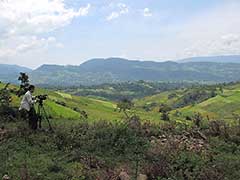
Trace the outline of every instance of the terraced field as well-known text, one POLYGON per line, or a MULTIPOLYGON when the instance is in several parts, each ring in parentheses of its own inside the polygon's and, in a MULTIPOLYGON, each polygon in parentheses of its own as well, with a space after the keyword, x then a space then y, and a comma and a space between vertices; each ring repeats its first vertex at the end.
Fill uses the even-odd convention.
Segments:
MULTIPOLYGON (((34 95, 44 94, 48 94, 48 98, 44 104, 45 108, 48 114, 55 119, 59 119, 60 120, 64 119, 75 120, 79 120, 83 119, 81 112, 84 111, 86 112, 88 116, 87 121, 107 120, 110 121, 118 121, 124 119, 124 113, 119 113, 116 109, 116 102, 106 101, 87 97, 73 96, 69 94, 61 92, 55 91, 50 91, 45 89, 41 89, 37 88, 34 95)), ((144 120, 150 120, 156 122, 160 122, 160 117, 159 113, 151 112, 147 113, 138 108, 135 108, 129 113, 138 115, 144 120)), ((12 96, 12 106, 17 107, 19 106, 21 99, 16 96, 12 96)), ((12 89, 17 88, 11 84, 10 88, 12 89)), ((4 88, 4 84, 0 84, 0 88, 4 88)))
MULTIPOLYGON (((224 89, 224 93, 213 98, 211 98, 201 103, 195 105, 187 106, 179 109, 177 110, 183 114, 179 117, 182 118, 186 116, 191 116, 196 112, 198 112, 202 114, 206 119, 223 120, 229 121, 233 121, 234 117, 234 114, 240 114, 240 90, 237 86, 233 91, 230 86, 229 88, 224 89)), ((176 110, 172 112, 173 115, 176 110)))
MULTIPOLYGON (((48 113, 52 118, 61 120, 66 119, 77 121, 80 120, 87 120, 83 117, 82 112, 86 112, 88 116, 87 121, 92 122, 100 120, 117 121, 124 119, 124 114, 117 111, 116 108, 116 102, 114 102, 87 97, 75 96, 58 91, 53 91, 37 88, 34 95, 47 94, 48 98, 44 104, 48 113)), ((215 97, 209 98, 199 103, 195 103, 181 107, 172 109, 169 113, 171 120, 189 123, 186 119, 187 116, 192 117, 196 113, 200 113, 205 120, 225 120, 230 122, 234 122, 234 114, 240 114, 240 84, 236 84, 234 85, 229 85, 225 86, 222 93, 218 93, 215 97)), ((183 89, 179 90, 174 90, 161 93, 156 95, 134 100, 135 107, 128 113, 138 115, 144 121, 150 121, 156 123, 161 123, 161 113, 159 113, 159 105, 164 104, 173 107, 178 103, 182 97, 188 93, 192 89, 183 89)), ((20 102, 20 98, 13 96, 12 106, 18 107, 20 102)), ((17 88, 11 84, 10 89, 17 88)), ((4 88, 4 84, 0 84, 0 88, 4 88)))
MULTIPOLYGON (((239 148, 239 126, 229 126, 225 123, 226 131, 218 130, 218 135, 209 123, 201 124, 200 129, 190 125, 195 121, 186 120, 186 116, 191 116, 198 112, 207 120, 223 119, 227 122, 235 122, 232 113, 240 113, 240 85, 228 85, 219 93, 205 100, 178 108, 174 107, 192 92, 197 92, 192 89, 185 89, 166 92, 152 96, 134 100, 135 106, 129 113, 139 115, 142 121, 151 121, 152 123, 134 126, 124 122, 114 122, 124 120, 124 113, 116 112, 116 102, 107 101, 86 97, 75 96, 57 91, 51 91, 44 89, 36 89, 35 95, 42 94, 48 94, 48 98, 44 104, 50 117, 55 132, 48 131, 46 121, 42 122, 44 129, 35 131, 29 130, 28 124, 19 118, 11 119, 5 119, 6 113, 2 114, 0 133, 0 175, 2 176, 6 173, 13 179, 28 175, 29 179, 111 179, 108 177, 117 177, 122 174, 119 169, 125 168, 131 177, 135 177, 136 172, 132 170, 140 160, 139 173, 158 179, 164 179, 169 176, 169 179, 185 179, 185 172, 195 172, 189 174, 191 179, 214 179, 227 176, 222 179, 239 179, 239 148), (170 121, 160 120, 159 106, 163 103, 174 108, 169 112, 170 121), (171 171, 166 170, 166 174, 154 174, 165 171, 163 167, 171 167, 171 171), (88 113, 88 118, 84 118, 83 111, 88 113), (166 122, 167 126, 162 126, 162 122, 166 122), (216 167, 220 169, 216 174, 216 167)), ((18 107, 21 99, 13 94, 12 101, 12 106, 18 107)), ((221 125, 221 121, 214 122, 221 125)), ((0 84, 1 89, 5 85, 0 84)), ((10 86, 12 90, 16 86, 10 86)))
MULTIPOLYGON (((233 85, 229 85, 225 86, 222 93, 218 93, 215 97, 209 98, 199 103, 195 103, 178 108, 174 108, 170 112, 170 116, 172 120, 177 121, 183 121, 187 122, 186 119, 187 116, 191 117, 196 113, 200 113, 205 120, 224 120, 228 122, 234 122, 234 117, 236 114, 240 114, 240 84, 233 85)), ((152 96, 146 97, 142 99, 136 99, 135 102, 136 106, 140 108, 149 107, 151 112, 158 112, 159 107, 162 103, 169 106, 173 106, 180 101, 178 100, 183 97, 189 90, 177 90, 165 92, 152 96), (175 96, 171 98, 168 97, 172 94, 175 94, 175 96)))

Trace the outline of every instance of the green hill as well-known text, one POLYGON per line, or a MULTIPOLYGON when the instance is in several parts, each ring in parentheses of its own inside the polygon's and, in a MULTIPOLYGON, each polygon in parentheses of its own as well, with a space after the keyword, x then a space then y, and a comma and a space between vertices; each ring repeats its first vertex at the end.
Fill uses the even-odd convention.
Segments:
MULTIPOLYGON (((186 118, 194 116, 195 113, 200 113, 204 119, 217 120, 224 120, 229 121, 234 119, 234 114, 240 113, 240 84, 231 84, 224 86, 222 92, 220 92, 219 86, 202 86, 168 91, 140 99, 134 99, 134 108, 128 113, 140 116, 143 121, 151 121, 155 123, 164 122, 160 120, 161 118, 161 113, 159 112, 160 106, 164 105, 170 107, 169 114, 172 120, 177 121, 182 121, 186 122, 186 118)), ((91 122, 95 122, 99 120, 106 120, 114 122, 124 119, 124 114, 116 111, 117 102, 97 99, 89 97, 76 96, 66 93, 58 91, 54 91, 38 88, 37 87, 35 95, 44 94, 48 94, 48 98, 44 105, 51 118, 58 120, 67 119, 76 121, 85 119, 83 113, 84 111, 88 116, 87 121, 91 122)), ((13 96, 13 100, 12 104, 14 107, 18 107, 20 103, 20 98, 13 96)), ((5 84, 0 84, 1 89, 5 84)), ((15 86, 11 86, 11 88, 15 88, 15 86)))
MULTIPOLYGON (((184 63, 173 62, 171 61, 161 62, 128 60, 119 58, 97 59, 92 59, 78 66, 43 65, 31 72, 32 79, 38 84, 52 86, 64 86, 62 87, 85 85, 93 85, 107 83, 115 83, 141 80, 152 81, 177 82, 187 81, 198 82, 206 82, 210 83, 215 82, 230 82, 239 80, 240 68, 240 63, 234 63, 223 63, 223 59, 227 62, 228 56, 223 56, 220 61, 216 61, 221 57, 210 57, 207 59, 216 59, 212 62, 200 62, 192 61, 184 63)), ((239 57, 235 58, 239 60, 239 57)))
MULTIPOLYGON (((117 121, 121 120, 125 117, 123 113, 119 113, 116 109, 116 102, 106 101, 87 97, 75 96, 65 93, 58 91, 52 91, 44 89, 37 88, 34 95, 47 94, 49 98, 44 102, 44 106, 48 114, 54 119, 67 120, 65 119, 75 120, 79 120, 84 119, 82 113, 83 111, 87 113, 88 117, 87 120, 91 122, 92 121, 104 120, 113 121, 117 121)), ((147 113, 138 108, 134 108, 131 113, 141 116, 145 120, 150 120, 155 122, 159 122, 160 117, 158 113, 151 112, 147 113)), ((18 96, 13 95, 12 100, 13 98, 12 105, 17 108, 20 104, 21 98, 17 97, 18 96)), ((6 85, 0 83, 0 88, 2 88, 6 85)), ((12 89, 16 88, 16 86, 12 85, 9 87, 12 89)), ((36 107, 37 110, 37 104, 36 107)))
POLYGON ((227 122, 232 122, 236 114, 240 114, 240 83, 230 84, 224 86, 221 93, 220 90, 220 86, 204 86, 196 88, 191 88, 178 90, 174 90, 166 92, 161 93, 153 96, 149 96, 141 99, 136 99, 135 103, 137 107, 142 108, 146 111, 158 112, 162 104, 171 108, 169 112, 171 118, 175 121, 185 121, 187 117, 192 117, 196 113, 200 113, 205 120, 224 120, 227 122))
MULTIPOLYGON (((240 83, 223 86, 223 93, 219 86, 206 86, 175 90, 161 93, 156 95, 134 100, 135 106, 130 113, 140 116, 141 120, 148 123, 140 123, 136 116, 128 121, 119 121, 125 117, 123 113, 116 112, 116 103, 87 97, 74 96, 66 93, 37 88, 35 95, 42 94, 49 94, 45 104, 48 114, 53 118, 54 132, 43 129, 35 131, 30 130, 27 123, 22 118, 4 119, 0 111, 0 177, 6 175, 14 179, 41 179, 47 180, 86 179, 120 179, 123 174, 133 179, 144 177, 151 179, 239 179, 240 158, 239 154, 240 146, 240 126, 233 126, 228 123, 223 124, 218 120, 214 126, 209 122, 200 127, 194 126, 185 126, 186 122, 192 125, 191 121, 186 121, 186 116, 191 115, 195 112, 199 112, 205 117, 210 114, 212 119, 219 117, 229 121, 232 112, 239 112, 240 83), (159 107, 162 103, 172 108, 170 112, 171 121, 164 123, 160 119, 159 107), (83 111, 87 111, 88 119, 81 117, 83 111)), ((12 95, 12 106, 18 108, 21 99, 12 95)), ((11 84, 10 89, 17 88, 11 84)), ((0 88, 4 88, 4 84, 0 84, 0 88)))
POLYGON ((240 112, 240 84, 236 84, 236 85, 227 86, 223 89, 223 93, 219 94, 215 97, 209 99, 198 104, 188 106, 178 109, 182 114, 182 116, 193 115, 194 112, 199 112, 206 117, 207 115, 210 119, 219 120, 230 120, 234 119, 234 115, 232 114, 239 114, 240 112))
MULTIPOLYGON (((35 93, 33 95, 46 94, 48 95, 48 99, 44 103, 44 105, 49 115, 55 119, 74 119, 76 120, 81 118, 81 111, 86 111, 89 115, 88 119, 90 120, 103 119, 118 119, 122 116, 119 114, 114 112, 114 110, 116 106, 114 103, 102 101, 97 100, 84 97, 80 97, 74 96, 68 94, 42 89, 37 88, 35 93)), ((16 96, 13 96, 13 100, 12 104, 14 107, 18 107, 20 103, 21 99, 16 96)), ((0 84, 0 88, 4 87, 4 84, 0 84)), ((14 86, 9 87, 14 89, 14 86)))

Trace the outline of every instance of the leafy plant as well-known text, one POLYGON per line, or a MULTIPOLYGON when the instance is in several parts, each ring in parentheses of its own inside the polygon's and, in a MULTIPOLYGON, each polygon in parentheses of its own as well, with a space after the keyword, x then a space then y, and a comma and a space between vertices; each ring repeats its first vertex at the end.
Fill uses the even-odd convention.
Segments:
POLYGON ((128 120, 130 116, 129 115, 127 112, 127 111, 132 110, 130 109, 134 106, 133 102, 128 99, 125 98, 117 104, 117 110, 118 108, 119 112, 123 112, 125 115, 128 120))

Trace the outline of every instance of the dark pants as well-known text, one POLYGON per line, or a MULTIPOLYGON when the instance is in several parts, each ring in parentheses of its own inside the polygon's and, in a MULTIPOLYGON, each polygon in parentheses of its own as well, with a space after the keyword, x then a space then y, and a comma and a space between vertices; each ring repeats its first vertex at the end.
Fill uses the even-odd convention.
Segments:
POLYGON ((34 130, 36 130, 38 127, 38 117, 34 108, 32 107, 28 113, 29 125, 30 128, 34 130))
POLYGON ((19 111, 20 118, 23 120, 28 120, 28 111, 24 109, 23 109, 19 111))

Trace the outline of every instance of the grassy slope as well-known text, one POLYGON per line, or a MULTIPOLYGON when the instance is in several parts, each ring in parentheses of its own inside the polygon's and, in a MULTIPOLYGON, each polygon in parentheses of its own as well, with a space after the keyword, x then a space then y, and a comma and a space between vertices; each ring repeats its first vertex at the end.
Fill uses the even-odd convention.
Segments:
MULTIPOLYGON (((193 105, 187 106, 171 111, 171 115, 172 119, 177 120, 185 120, 186 116, 190 116, 194 115, 194 113, 198 112, 202 114, 206 120, 208 116, 211 119, 232 121, 233 119, 233 113, 235 114, 239 114, 240 112, 240 84, 236 84, 238 85, 230 86, 225 86, 223 94, 220 94, 213 98, 211 98, 201 103, 193 105), (176 117, 175 113, 176 111, 180 111, 180 115, 176 117)), ((173 105, 176 100, 183 95, 184 91, 183 90, 179 90, 177 91, 172 91, 161 93, 157 95, 146 97, 142 99, 138 100, 135 100, 135 104, 139 107, 153 103, 156 103, 160 105, 161 103, 165 103, 171 105, 173 105), (172 93, 177 93, 178 97, 168 100, 168 95, 172 93)), ((157 112, 158 110, 158 106, 157 106, 151 110, 157 112)))
MULTIPOLYGON (((87 112, 89 121, 94 121, 102 119, 107 120, 114 121, 118 121, 124 117, 123 113, 115 112, 116 104, 113 102, 107 101, 86 97, 73 96, 65 93, 59 92, 50 91, 43 89, 37 89, 35 95, 40 94, 48 94, 49 97, 45 104, 47 111, 54 119, 65 119, 80 120, 81 114, 73 109, 76 108, 79 110, 83 110, 87 112), (63 106, 56 103, 56 101, 60 102, 64 102, 67 106, 63 106)), ((177 117, 175 114, 176 110, 174 110, 170 113, 173 120, 185 120, 185 116, 192 116, 196 112, 201 113, 207 120, 207 116, 211 119, 216 119, 233 120, 233 113, 240 113, 240 83, 235 85, 229 86, 224 87, 224 93, 220 94, 201 103, 193 105, 187 106, 177 109, 181 113, 177 117)), ((143 120, 149 120, 153 122, 159 122, 160 116, 158 112, 158 106, 155 106, 152 110, 147 112, 141 108, 144 106, 153 103, 159 104, 164 103, 172 105, 187 91, 183 90, 174 90, 147 97, 140 99, 134 100, 136 108, 132 112, 132 113, 140 116, 143 120), (169 100, 168 96, 173 93, 177 94, 177 96, 169 100)), ((19 107, 20 99, 14 95, 13 100, 13 105, 17 107, 18 105, 19 107)), ((0 89, 5 85, 1 84, 0 83, 0 89)), ((14 85, 9 87, 14 88, 14 85)))
POLYGON ((195 112, 200 112, 203 116, 207 117, 207 115, 210 119, 223 120, 232 120, 233 118, 233 114, 239 114, 240 112, 240 86, 235 86, 233 90, 232 87, 228 87, 224 89, 224 93, 213 98, 211 98, 201 103, 197 104, 193 106, 189 106, 179 109, 179 110, 182 114, 182 116, 190 115, 191 116, 195 112))
MULTIPOLYGON (((0 147, 0 174, 7 172, 13 179, 19 176, 20 172, 24 172, 24 166, 26 165, 29 175, 35 179, 47 179, 45 180, 62 179, 87 179, 83 175, 88 167, 88 164, 82 160, 73 160, 69 154, 76 154, 75 150, 85 158, 88 157, 84 154, 89 148, 94 150, 90 152, 91 158, 97 152, 109 146, 103 146, 110 143, 111 132, 111 128, 101 128, 104 126, 95 127, 99 130, 95 133, 90 129, 87 135, 83 133, 84 129, 78 130, 82 136, 76 136, 77 141, 79 137, 84 140, 83 146, 81 141, 80 149, 73 149, 75 151, 60 149, 66 146, 64 143, 70 137, 72 132, 64 131, 65 127, 58 124, 56 127, 57 134, 51 134, 44 132, 33 133, 26 131, 27 127, 27 123, 17 122, 13 123, 7 124, 6 128, 12 134, 4 141, 0 147), (100 137, 93 141, 88 142, 95 137, 100 137), (65 135, 69 137, 64 139, 65 135)), ((110 119, 114 117, 118 119, 123 115, 114 111, 116 105, 114 103, 100 100, 82 97, 77 97, 62 93, 37 89, 36 94, 49 94, 49 99, 46 103, 47 110, 60 121, 64 121, 67 125, 71 125, 67 119, 72 118, 74 122, 81 115, 71 109, 77 107, 88 112, 90 120, 105 119, 110 119), (68 107, 61 106, 55 103, 56 100, 65 102, 68 107)), ((191 170, 197 171, 197 169, 202 169, 211 167, 215 170, 215 164, 224 166, 224 171, 227 175, 228 179, 238 179, 239 175, 239 150, 238 146, 224 140, 210 139, 212 145, 209 149, 214 148, 213 158, 209 160, 207 154, 191 153, 182 151, 176 155, 177 159, 171 159, 172 165, 181 171, 187 166, 191 170)), ((193 107, 190 106, 179 109, 182 113, 191 113, 194 111, 200 111, 208 113, 212 112, 216 116, 220 116, 222 112, 218 109, 224 109, 224 114, 233 111, 237 112, 240 104, 240 86, 236 86, 226 88, 223 95, 208 100, 193 107)), ((110 154, 108 148, 104 154, 98 158, 103 157, 104 166, 114 168, 119 165, 121 167, 126 164, 121 165, 116 154, 110 154)), ((135 101, 136 105, 140 106, 153 101, 158 103, 167 102, 169 92, 135 101)), ((135 111, 144 119, 152 118, 154 120, 159 119, 159 113, 155 110, 149 112, 145 112, 138 106, 135 111)), ((100 173, 101 169, 93 168, 88 170, 102 177, 100 173)), ((14 96, 13 101, 13 105, 18 106, 20 99, 14 96)), ((154 154, 154 161, 162 163, 162 159, 154 154)), ((126 132, 119 129, 114 133, 118 132, 120 135, 126 132)), ((121 158, 129 164, 127 156, 121 158)), ((168 151, 162 151, 168 154, 172 149, 168 151)), ((173 99, 168 103, 175 103, 173 99)), ((124 143, 120 137, 119 142, 124 143)), ((181 97, 181 91, 177 94, 181 97)), ((147 164, 141 163, 142 165, 147 166, 147 164)), ((0 88, 4 87, 0 83, 0 88)), ((128 152, 133 152, 134 148, 128 152)), ((161 157, 165 157, 161 152, 161 157)), ((129 141, 126 144, 130 146, 129 141)))
MULTIPOLYGON (((99 101, 96 100, 83 97, 72 96, 70 95, 57 92, 50 91, 43 89, 36 89, 36 91, 34 95, 44 94, 48 94, 48 99, 44 104, 48 113, 53 117, 56 119, 62 119, 60 118, 69 119, 80 119, 81 115, 79 112, 73 110, 73 108, 78 108, 79 110, 83 110, 87 112, 89 115, 89 120, 102 119, 107 119, 111 118, 112 119, 118 118, 122 115, 115 113, 114 114, 114 110, 115 104, 109 102, 99 101), (65 106, 60 105, 56 103, 55 102, 55 101, 63 102, 67 105, 65 106)), ((15 96, 13 96, 13 100, 12 104, 13 106, 18 107, 21 99, 15 96)), ((1 83, 0 88, 4 87, 1 83)))
MULTIPOLYGON (((115 111, 116 107, 116 103, 92 98, 75 96, 60 92, 56 92, 37 88, 34 95, 44 94, 48 94, 48 99, 44 104, 46 108, 47 113, 51 115, 55 119, 60 119, 58 120, 66 119, 79 120, 81 117, 80 111, 86 111, 88 115, 88 121, 94 121, 102 119, 103 120, 116 121, 120 120, 124 117, 123 113, 118 113, 120 112, 115 111), (61 102, 65 103, 65 106, 61 105, 55 102, 61 102), (75 111, 76 107, 78 111, 75 111)), ((150 112, 148 113, 141 110, 143 109, 136 108, 132 112, 141 117, 145 120, 149 120, 157 122, 159 121, 159 114, 154 112, 150 112)), ((12 106, 18 107, 21 99, 15 96, 13 96, 12 106)), ((4 84, 0 84, 0 88, 4 88, 4 84)), ((10 88, 17 88, 11 85, 10 88)))

